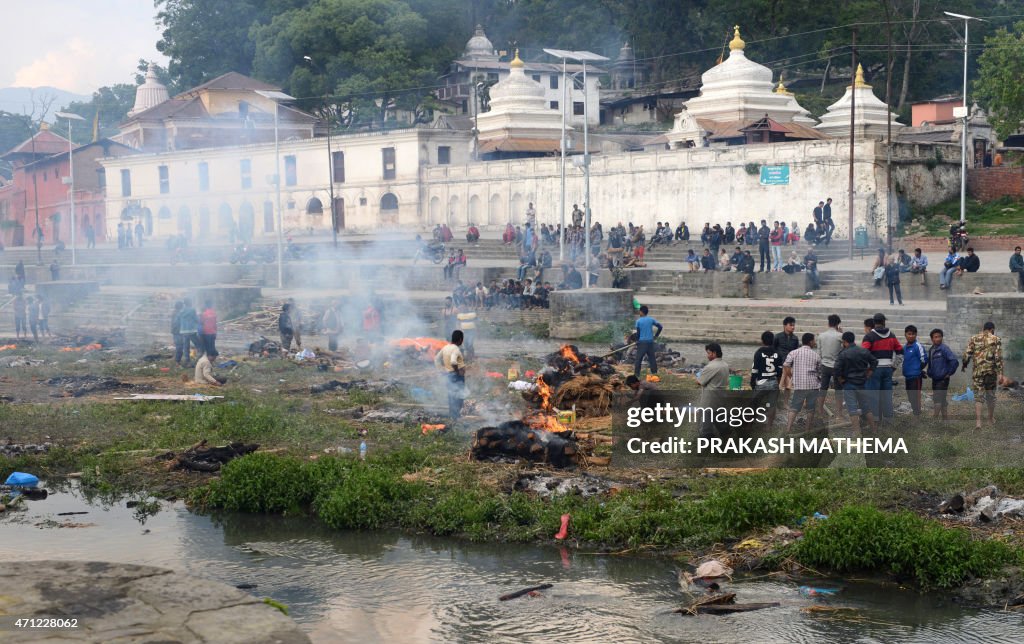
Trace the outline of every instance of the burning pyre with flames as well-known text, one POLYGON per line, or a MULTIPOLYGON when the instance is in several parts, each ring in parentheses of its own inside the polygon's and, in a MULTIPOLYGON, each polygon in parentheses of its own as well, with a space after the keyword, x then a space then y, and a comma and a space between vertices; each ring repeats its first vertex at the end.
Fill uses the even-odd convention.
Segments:
POLYGON ((560 467, 576 462, 581 453, 576 434, 564 423, 577 416, 591 417, 608 415, 614 393, 626 387, 621 381, 611 377, 615 372, 613 365, 604 357, 587 356, 572 345, 563 345, 559 350, 545 357, 547 365, 537 377, 535 391, 523 394, 527 400, 537 405, 537 409, 527 412, 521 419, 479 429, 472 450, 475 459, 484 460, 499 460, 525 458, 532 461, 548 463, 560 467))

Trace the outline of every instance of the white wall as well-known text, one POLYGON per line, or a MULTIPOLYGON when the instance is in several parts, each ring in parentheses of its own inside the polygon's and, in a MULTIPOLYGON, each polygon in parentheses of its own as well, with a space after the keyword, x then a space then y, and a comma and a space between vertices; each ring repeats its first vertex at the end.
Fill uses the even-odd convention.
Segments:
MULTIPOLYGON (((235 222, 244 203, 255 210, 255 236, 264 235, 263 203, 277 204, 273 178, 275 171, 274 144, 255 145, 128 156, 103 160, 108 182, 107 200, 108 230, 116 230, 121 211, 131 205, 150 209, 154 218, 154 236, 164 237, 179 233, 177 215, 184 207, 191 214, 193 237, 200 231, 199 214, 204 207, 211 213, 213 238, 224 237, 217 225, 218 213, 224 203, 231 209, 235 222), (240 160, 250 158, 252 187, 241 189, 240 160), (121 197, 120 170, 131 170, 132 196, 121 197), (158 166, 168 166, 171 190, 166 194, 160 194, 158 166), (199 163, 209 164, 209 191, 199 191, 199 163), (163 207, 174 215, 167 221, 156 218, 163 207)), ((343 219, 346 229, 373 229, 389 225, 416 226, 421 219, 419 185, 420 168, 427 163, 437 164, 439 146, 449 146, 451 163, 466 164, 470 159, 471 135, 452 131, 416 129, 332 137, 332 152, 344 151, 345 181, 334 185, 335 196, 344 199, 343 219), (395 179, 383 180, 382 148, 394 147, 396 162, 395 179), (381 198, 389 192, 398 198, 397 219, 380 211, 381 198)), ((282 219, 285 231, 327 230, 331 224, 327 143, 325 137, 311 140, 283 141, 280 146, 282 219), (296 184, 287 186, 286 156, 296 157, 296 184), (307 204, 314 197, 321 201, 322 215, 307 215, 307 204)))
MULTIPOLYGON (((805 228, 818 201, 833 197, 833 215, 839 238, 848 236, 848 142, 831 140, 796 143, 638 152, 593 157, 591 172, 592 217, 607 227, 620 221, 653 227, 657 221, 687 222, 692 232, 708 223, 771 220, 797 221, 805 228), (747 165, 790 165, 790 185, 761 186, 758 171, 748 174, 747 165)), ((496 197, 507 205, 516 197, 535 204, 539 223, 558 223, 560 207, 559 159, 550 158, 486 162, 476 165, 425 168, 424 191, 427 200, 436 198, 443 204, 456 198, 463 209, 455 213, 455 223, 461 223, 465 204, 475 196, 486 206, 496 197)), ((885 232, 885 190, 884 149, 874 141, 858 142, 855 147, 854 226, 869 225, 877 235, 885 232)), ((584 181, 581 171, 569 165, 566 174, 566 219, 574 203, 584 204, 584 181)), ((512 222, 522 222, 522 213, 512 210, 512 222)), ((933 185, 935 191, 950 190, 955 186, 933 185)))

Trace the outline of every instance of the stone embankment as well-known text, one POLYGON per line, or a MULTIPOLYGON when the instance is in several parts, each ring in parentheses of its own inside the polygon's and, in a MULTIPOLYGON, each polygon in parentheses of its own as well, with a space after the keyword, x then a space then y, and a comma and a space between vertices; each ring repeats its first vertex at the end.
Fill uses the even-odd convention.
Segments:
POLYGON ((0 571, 0 582, 5 590, 0 597, 0 642, 110 642, 114 641, 237 644, 305 644, 311 641, 291 619, 259 598, 217 582, 190 577, 167 569, 129 564, 64 561, 21 561, 6 563, 0 571))

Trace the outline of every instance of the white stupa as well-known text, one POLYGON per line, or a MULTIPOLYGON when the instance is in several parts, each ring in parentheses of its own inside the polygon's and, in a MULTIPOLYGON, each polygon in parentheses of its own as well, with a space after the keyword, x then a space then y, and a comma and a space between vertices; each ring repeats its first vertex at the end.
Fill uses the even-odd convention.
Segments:
POLYGON ((794 122, 811 126, 816 122, 789 92, 773 92, 773 73, 769 68, 748 59, 744 54, 745 43, 740 37, 739 26, 735 26, 733 40, 729 43, 730 53, 728 58, 703 74, 700 96, 688 100, 685 106, 689 116, 696 119, 709 119, 721 122, 751 122, 767 116, 778 123, 794 122))
MULTIPOLYGON (((848 86, 843 97, 828 107, 816 129, 831 136, 848 138, 850 134, 850 121, 851 101, 855 96, 854 111, 854 128, 857 137, 865 137, 884 138, 887 134, 888 120, 890 113, 887 105, 875 96, 870 85, 864 81, 862 66, 858 64, 853 85, 848 86)), ((896 116, 892 113, 892 129, 894 133, 905 126, 896 121, 896 116)))
POLYGON ((525 75, 523 61, 519 58, 518 49, 510 64, 510 75, 490 88, 490 110, 479 114, 477 118, 478 139, 481 152, 503 151, 508 152, 549 152, 558 150, 562 127, 561 112, 547 108, 544 87, 525 75))
POLYGON ((478 24, 475 28, 474 34, 467 42, 463 56, 464 59, 480 61, 496 61, 500 59, 495 51, 492 42, 488 39, 482 26, 478 24))
POLYGON ((157 80, 156 67, 155 63, 150 63, 148 67, 146 76, 143 84, 137 87, 135 102, 133 108, 126 114, 129 118, 158 105, 169 99, 169 95, 166 87, 157 80))

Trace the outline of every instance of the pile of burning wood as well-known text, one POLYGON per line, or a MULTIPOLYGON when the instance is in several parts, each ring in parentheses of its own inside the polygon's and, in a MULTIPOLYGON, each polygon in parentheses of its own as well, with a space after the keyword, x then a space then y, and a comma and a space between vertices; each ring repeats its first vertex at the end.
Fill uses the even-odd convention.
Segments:
POLYGON ((531 461, 548 463, 560 467, 586 460, 583 451, 592 444, 580 445, 570 427, 564 423, 577 416, 595 417, 608 414, 614 393, 627 388, 620 379, 611 377, 615 373, 613 365, 604 357, 594 357, 583 354, 573 345, 564 345, 558 351, 547 356, 547 365, 537 377, 535 391, 523 391, 523 398, 537 405, 538 409, 526 413, 523 418, 480 429, 473 444, 473 456, 479 460, 513 460, 523 458, 531 461))

